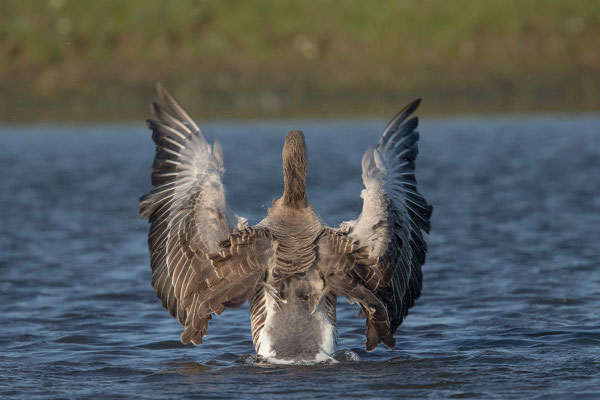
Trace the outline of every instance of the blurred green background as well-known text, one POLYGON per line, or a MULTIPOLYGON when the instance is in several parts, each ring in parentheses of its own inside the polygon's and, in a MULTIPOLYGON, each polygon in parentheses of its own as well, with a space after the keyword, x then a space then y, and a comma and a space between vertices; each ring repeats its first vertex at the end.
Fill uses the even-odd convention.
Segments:
POLYGON ((146 117, 156 81, 162 81, 196 116, 213 119, 255 117, 388 115, 417 95, 425 98, 425 113, 575 112, 600 110, 600 0, 548 0, 360 1, 356 0, 286 1, 264 0, 251 1, 59 0, 4 0, 0 1, 0 122, 134 120, 146 117))

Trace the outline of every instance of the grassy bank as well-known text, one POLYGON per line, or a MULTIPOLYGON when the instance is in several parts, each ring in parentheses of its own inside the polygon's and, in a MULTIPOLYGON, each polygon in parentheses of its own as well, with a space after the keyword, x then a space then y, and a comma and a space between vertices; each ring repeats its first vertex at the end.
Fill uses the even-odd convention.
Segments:
POLYGON ((406 2, 402 1, 199 1, 107 0, 94 2, 70 0, 31 1, 5 0, 0 3, 0 121, 135 119, 145 115, 157 81, 163 81, 196 115, 213 118, 260 116, 388 114, 412 97, 424 96, 431 112, 480 112, 571 111, 600 110, 600 1, 470 0, 406 2))

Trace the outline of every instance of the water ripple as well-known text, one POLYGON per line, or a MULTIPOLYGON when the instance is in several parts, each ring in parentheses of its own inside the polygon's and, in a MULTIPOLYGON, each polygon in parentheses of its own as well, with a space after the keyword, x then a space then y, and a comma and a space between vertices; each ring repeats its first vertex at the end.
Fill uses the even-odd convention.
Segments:
MULTIPOLYGON (((253 354, 247 305, 214 318, 203 346, 181 345, 181 326, 164 311, 151 287, 146 237, 147 224, 137 218, 137 197, 149 189, 148 175, 154 148, 143 127, 114 125, 0 127, 3 144, 0 165, 3 171, 3 190, 12 196, 0 196, 0 347, 0 398, 166 399, 177 398, 402 398, 600 398, 600 274, 596 274, 599 257, 600 198, 596 181, 600 163, 599 116, 558 118, 544 117, 447 119, 423 122, 418 163, 419 187, 435 208, 422 296, 396 334, 396 350, 380 348, 371 353, 364 351, 364 321, 355 317, 358 310, 340 298, 338 310, 340 343, 334 362, 285 366, 270 365, 253 354)), ((376 141, 382 121, 346 122, 295 122, 305 132, 310 156, 309 197, 330 225, 356 216, 360 207, 360 158, 367 145, 376 141)), ((207 125, 203 129, 207 137, 220 136, 226 158, 229 202, 256 223, 281 189, 281 144, 291 122, 207 125)))

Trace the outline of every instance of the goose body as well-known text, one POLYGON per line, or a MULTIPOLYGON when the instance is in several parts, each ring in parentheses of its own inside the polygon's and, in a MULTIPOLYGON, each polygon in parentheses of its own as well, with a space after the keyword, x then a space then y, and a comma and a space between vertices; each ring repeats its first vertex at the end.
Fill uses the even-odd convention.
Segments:
POLYGON ((337 340, 335 305, 336 299, 334 295, 328 292, 319 274, 317 246, 318 240, 325 227, 320 218, 309 204, 301 208, 286 205, 281 199, 275 201, 267 217, 257 225, 270 229, 278 245, 275 250, 277 254, 275 263, 269 266, 264 286, 250 302, 252 327, 254 343, 257 354, 272 360, 324 360, 335 351, 337 340))
POLYGON ((338 229, 326 226, 306 196, 307 149, 302 131, 288 131, 283 148, 284 190, 281 198, 274 200, 265 219, 250 228, 245 219, 235 214, 228 208, 222 180, 224 169, 223 153, 217 140, 211 147, 195 123, 169 93, 159 84, 158 92, 171 109, 172 113, 153 102, 152 110, 157 119, 148 121, 156 146, 156 154, 152 170, 153 191, 140 198, 140 216, 150 220, 149 244, 153 276, 152 283, 165 308, 184 325, 181 342, 200 344, 213 314, 219 314, 229 307, 237 307, 248 301, 250 306, 252 336, 256 353, 274 362, 320 361, 328 359, 337 347, 336 296, 344 296, 359 305, 361 315, 366 318, 366 349, 372 352, 380 341, 389 347, 396 345, 393 335, 421 292, 421 266, 425 262, 426 245, 421 231, 428 231, 432 208, 417 191, 414 166, 417 150, 417 118, 407 119, 418 106, 418 100, 403 109, 388 125, 376 147, 368 149, 363 158, 363 211, 356 220, 343 223, 338 229))

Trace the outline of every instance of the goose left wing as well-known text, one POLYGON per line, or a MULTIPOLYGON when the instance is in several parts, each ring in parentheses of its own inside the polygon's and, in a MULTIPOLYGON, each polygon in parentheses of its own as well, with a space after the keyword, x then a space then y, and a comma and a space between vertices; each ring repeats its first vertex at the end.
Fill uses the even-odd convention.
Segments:
POLYGON ((347 297, 361 306, 361 313, 367 317, 367 350, 373 350, 381 340, 389 347, 396 345, 393 335, 421 293, 422 277, 421 266, 425 261, 427 246, 422 234, 429 231, 432 208, 417 190, 414 171, 419 136, 417 130, 418 118, 409 118, 421 102, 417 99, 399 112, 388 124, 375 148, 369 147, 362 158, 362 177, 365 188, 362 192, 363 208, 358 219, 344 223, 339 230, 326 232, 321 239, 320 254, 322 261, 321 271, 331 291, 347 297))
POLYGON ((153 190, 139 199, 140 217, 149 219, 151 225, 148 240, 151 255, 152 283, 163 305, 185 328, 181 337, 182 342, 200 344, 206 332, 212 313, 221 313, 225 308, 241 305, 252 293, 264 273, 263 269, 270 257, 271 239, 267 231, 247 227, 246 220, 234 214, 227 205, 222 178, 225 170, 221 148, 217 140, 212 146, 206 141, 198 127, 174 98, 159 83, 157 91, 173 113, 155 103, 152 104, 152 111, 157 120, 147 120, 157 149, 152 169, 153 190))

